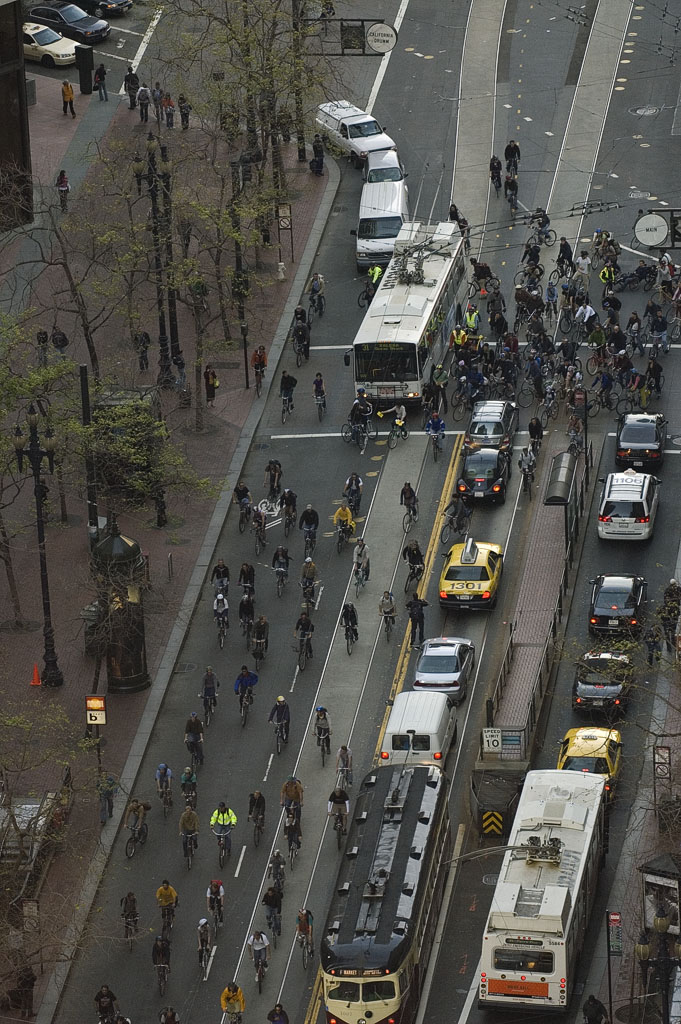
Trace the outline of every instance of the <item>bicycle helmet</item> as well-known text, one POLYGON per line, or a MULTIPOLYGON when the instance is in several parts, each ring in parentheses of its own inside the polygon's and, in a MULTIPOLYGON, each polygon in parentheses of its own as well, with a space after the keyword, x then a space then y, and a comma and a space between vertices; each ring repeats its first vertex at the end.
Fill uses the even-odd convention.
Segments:
POLYGON ((197 717, 197 713, 192 711, 191 716, 193 718, 197 717))
POLYGON ((219 808, 226 808, 226 803, 223 801, 222 801, 218 803, 219 808))
POLYGON ((317 706, 315 710, 318 712, 322 712, 326 714, 327 710, 324 706, 317 706))
POLYGON ((285 697, 282 695, 281 695, 276 698, 276 703, 284 703, 285 701, 285 697))
POLYGON ((208 922, 206 918, 201 918, 199 921, 199 927, 201 927, 205 926, 208 922))
POLYGON ((217 596, 217 600, 219 601, 223 601, 224 599, 224 595, 221 593, 220 592, 217 596))
POLYGON ((191 767, 187 766, 186 766, 184 770, 185 774, 191 774, 191 767))
POLYGON ((310 563, 312 562, 312 558, 308 556, 305 560, 305 563, 310 563))
POLYGON ((160 771, 164 771, 167 769, 167 765, 164 763, 160 763, 158 766, 158 770, 160 771))
POLYGON ((357 390, 357 394, 366 394, 366 392, 364 388, 358 388, 357 390))
POLYGON ((159 942, 163 941, 161 935, 157 935, 156 940, 154 941, 159 942))

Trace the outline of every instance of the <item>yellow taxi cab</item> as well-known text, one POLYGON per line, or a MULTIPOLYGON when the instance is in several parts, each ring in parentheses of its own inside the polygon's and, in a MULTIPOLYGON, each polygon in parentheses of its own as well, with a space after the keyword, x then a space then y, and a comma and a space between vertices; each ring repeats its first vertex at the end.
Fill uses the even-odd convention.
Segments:
POLYGON ((503 569, 503 551, 500 545, 467 538, 467 542, 453 545, 446 554, 439 585, 439 604, 443 607, 457 607, 475 609, 489 609, 496 605, 499 585, 503 569))
POLYGON ((582 727, 569 730, 562 741, 557 766, 561 770, 588 772, 598 774, 605 777, 608 799, 612 800, 622 764, 622 744, 620 731, 603 727, 582 727))

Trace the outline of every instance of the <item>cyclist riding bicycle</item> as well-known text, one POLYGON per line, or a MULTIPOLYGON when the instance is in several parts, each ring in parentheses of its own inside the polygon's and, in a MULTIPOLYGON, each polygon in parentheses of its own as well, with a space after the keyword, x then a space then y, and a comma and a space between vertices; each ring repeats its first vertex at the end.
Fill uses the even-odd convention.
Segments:
POLYGON ((159 1014, 159 1024, 180 1024, 180 1015, 173 1007, 169 1006, 161 1010, 159 1014))
POLYGON ((369 550, 363 537, 359 537, 353 551, 353 568, 354 572, 363 571, 365 581, 369 581, 370 569, 370 563, 369 550))
POLYGON ((533 451, 529 450, 528 447, 523 447, 521 455, 518 461, 518 466, 522 473, 523 472, 533 473, 536 465, 536 457, 533 451))
POLYGON ((231 838, 230 834, 231 830, 237 823, 237 817, 231 808, 227 807, 225 802, 221 801, 211 816, 210 823, 211 828, 219 838, 224 837, 227 853, 231 852, 231 838))
POLYGON ((313 931, 313 916, 310 910, 306 908, 300 908, 297 915, 296 922, 296 939, 301 945, 303 941, 308 940, 312 945, 313 931))
POLYGON ((313 381, 313 395, 315 400, 320 399, 322 403, 323 408, 326 409, 326 394, 324 381, 321 373, 317 372, 313 381))
POLYGON ((100 989, 96 994, 94 998, 98 1013, 101 1018, 109 1017, 113 1016, 114 1011, 118 1011, 118 1000, 114 993, 109 988, 107 985, 102 985, 100 989))
POLYGON ((279 500, 279 508, 284 511, 284 514, 295 519, 296 513, 297 495, 292 489, 287 487, 284 490, 279 500))
POLYGON ((497 189, 501 189, 501 182, 502 164, 500 159, 496 155, 492 155, 489 165, 489 172, 490 178, 497 189))
POLYGON ((280 384, 279 397, 287 400, 291 411, 294 407, 293 400, 294 390, 297 384, 297 379, 284 370, 280 380, 280 384))
POLYGON ((139 913, 137 905, 137 899, 134 892, 130 891, 120 900, 121 911, 121 915, 126 922, 130 922, 134 927, 135 932, 138 930, 139 913))
POLYGON ((151 808, 151 805, 144 802, 136 797, 132 797, 127 806, 124 818, 123 827, 126 828, 136 829, 141 827, 144 821, 146 811, 151 808), (133 820, 131 826, 127 823, 132 816, 133 820))
POLYGON ((289 851, 293 845, 300 849, 302 842, 302 829, 300 819, 296 814, 296 810, 293 806, 286 814, 284 826, 284 835, 287 841, 289 851))
POLYGON ((304 598, 311 601, 314 597, 314 588, 317 581, 317 572, 316 565, 309 555, 304 561, 301 570, 301 575, 300 580, 304 598))
POLYGON ((406 423, 407 413, 406 406, 402 403, 396 403, 395 405, 387 409, 378 412, 377 415, 380 418, 391 413, 395 414, 392 420, 392 427, 399 426, 403 438, 407 437, 406 423))
POLYGON ((440 449, 442 448, 442 441, 445 435, 445 423, 440 417, 438 413, 434 411, 426 424, 425 431, 428 435, 436 436, 437 440, 437 444, 440 449))
POLYGON ((264 971, 267 971, 269 950, 270 942, 263 931, 255 930, 248 940, 247 945, 249 953, 249 957, 253 962, 256 969, 256 982, 258 979, 258 968, 261 963, 264 971))
POLYGON ((255 568, 249 563, 243 562, 239 570, 238 585, 243 587, 244 593, 249 591, 254 595, 255 587, 255 568))
POLYGON ((164 879, 161 885, 156 892, 156 900, 158 905, 162 911, 171 908, 176 908, 178 904, 178 894, 175 889, 171 886, 168 880, 164 879))
POLYGON ((513 168, 516 174, 520 160, 520 149, 515 140, 510 140, 506 146, 504 152, 504 158, 506 162, 506 170, 509 171, 513 168))
POLYGON ((276 888, 277 884, 282 885, 284 877, 285 858, 278 849, 275 849, 270 861, 268 868, 268 878, 271 874, 276 888))
POLYGON ((202 690, 201 695, 205 709, 210 701, 211 709, 215 710, 217 699, 217 692, 220 686, 220 681, 216 676, 211 666, 207 666, 205 674, 202 681, 202 690))
POLYGON ((407 543, 402 552, 403 560, 407 561, 411 569, 420 569, 422 574, 424 567, 424 557, 421 551, 417 540, 412 540, 407 543))
POLYGON ((199 965, 203 967, 203 954, 204 950, 210 950, 212 944, 210 924, 206 918, 201 918, 198 923, 197 930, 197 945, 199 965))
POLYGON ((400 505, 402 505, 413 510, 415 509, 418 503, 417 493, 416 492, 409 481, 406 481, 400 493, 400 505))
POLYGON ((550 219, 543 208, 537 208, 530 218, 530 226, 535 223, 537 224, 539 237, 545 240, 548 238, 549 233, 550 219))
POLYGON ((329 817, 332 817, 339 813, 342 817, 343 835, 347 834, 347 819, 349 812, 349 797, 345 790, 341 787, 337 785, 332 792, 328 801, 327 808, 329 817))
POLYGON ((332 732, 327 709, 321 705, 316 708, 315 718, 313 721, 313 733, 316 737, 318 746, 325 745, 327 755, 330 755, 330 736, 332 732))
POLYGON ((172 769, 165 763, 160 763, 155 773, 156 786, 159 797, 162 797, 164 789, 171 792, 172 786, 172 769))
POLYGON ((255 618, 255 607, 253 598, 248 590, 243 596, 239 604, 238 612, 240 624, 244 632, 250 623, 252 625, 255 618))
POLYGON ((281 729, 282 739, 284 743, 288 743, 288 739, 290 724, 290 707, 284 696, 279 695, 268 717, 268 722, 277 725, 281 725, 281 729))
POLYGON ((280 935, 280 926, 282 899, 282 895, 274 886, 270 886, 266 891, 261 902, 265 909, 268 927, 273 931, 280 935))
POLYGON ((558 268, 562 274, 566 273, 567 268, 572 266, 573 256, 573 250, 565 236, 560 236, 559 247, 556 263, 558 268))
POLYGON ((299 779, 292 775, 289 775, 281 787, 280 796, 280 805, 288 811, 293 809, 298 819, 301 813, 304 797, 304 788, 299 779))
POLYGON ((264 615, 260 615, 253 625, 252 636, 254 643, 260 643, 266 652, 268 648, 269 626, 268 621, 264 615))
POLYGON ((161 935, 157 935, 152 946, 152 962, 154 966, 159 966, 164 965, 170 967, 170 955, 171 951, 170 942, 162 937, 161 935))
POLYGON ((243 480, 240 480, 234 489, 233 496, 234 503, 241 506, 245 504, 249 505, 252 504, 252 497, 248 487, 243 480))
POLYGON ((189 766, 186 766, 180 777, 180 784, 182 792, 188 802, 195 803, 197 792, 197 779, 195 771, 189 766))
POLYGON ((190 753, 196 756, 200 764, 204 763, 203 744, 203 725, 196 712, 192 712, 185 726, 184 737, 184 741, 190 753))
POLYGON ((346 745, 341 745, 337 751, 336 766, 336 771, 339 772, 343 771, 347 785, 352 785, 352 750, 346 745))
POLYGON ((363 480, 355 471, 347 478, 343 493, 348 499, 348 501, 355 514, 359 512, 363 489, 363 480))
POLYGON ((311 637, 314 631, 314 626, 307 612, 302 612, 294 627, 293 636, 297 639, 307 641, 307 657, 312 658, 312 652, 311 637))
POLYGON ((224 594, 221 592, 216 595, 213 603, 214 619, 225 628, 228 628, 228 617, 229 607, 228 602, 224 594))
POLYGON ((232 981, 221 994, 220 1001, 223 1012, 236 1017, 239 1023, 241 1020, 241 1015, 245 1009, 245 999, 242 991, 235 981, 232 981))
POLYGON ((355 528, 355 523, 353 519, 352 512, 347 503, 347 499, 343 498, 339 507, 334 514, 333 519, 334 526, 341 524, 345 532, 346 537, 354 534, 355 528))
POLYGON ((258 507, 256 507, 253 512, 252 523, 251 529, 261 531, 262 544, 267 544, 266 535, 266 512, 258 507))
POLYGON ((249 702, 252 703, 252 690, 258 682, 258 675, 250 671, 246 665, 242 665, 241 670, 234 683, 234 692, 239 698, 239 707, 242 708, 243 702, 245 696, 249 697, 249 702))
POLYGON ((285 569, 285 575, 288 576, 290 557, 287 548, 281 545, 275 550, 272 560, 272 569, 285 569))
POLYGON ((310 325, 302 321, 297 321, 293 327, 293 335, 294 347, 301 351, 306 361, 309 360, 310 342, 310 325))
POLYGON ((323 276, 317 272, 314 272, 305 289, 305 293, 311 296, 311 304, 315 304, 318 314, 322 311, 322 304, 319 300, 320 296, 324 295, 325 287, 325 281, 323 276))
POLYGON ((219 924, 223 922, 224 914, 224 903, 225 893, 223 884, 220 879, 212 879, 206 891, 206 901, 207 911, 212 914, 217 908, 218 920, 219 924))
POLYGON ((312 504, 307 503, 305 510, 301 514, 299 521, 299 529, 303 529, 304 540, 315 539, 317 530, 319 526, 319 515, 313 508, 312 504))
POLYGON ((219 558, 211 573, 210 582, 216 581, 216 586, 218 591, 226 592, 229 584, 229 570, 223 559, 219 558))
POLYGON ((190 835, 194 835, 194 843, 195 849, 198 849, 198 836, 200 825, 198 815, 192 806, 191 802, 187 802, 184 810, 179 819, 179 834, 182 839, 184 857, 187 857, 188 850, 187 841, 190 835))
POLYGON ((352 637, 355 642, 358 640, 358 617, 357 612, 354 606, 351 602, 346 602, 343 606, 340 617, 340 621, 346 630, 349 628, 352 630, 352 637))
POLYGON ((533 451, 540 445, 543 438, 543 428, 541 422, 538 417, 534 416, 529 422, 528 429, 531 445, 533 451))
POLYGON ((252 354, 250 363, 255 373, 263 375, 268 363, 266 351, 264 345, 260 345, 252 354))
POLYGON ((258 821, 259 819, 264 823, 266 804, 265 798, 260 790, 254 790, 249 796, 248 820, 258 821))
POLYGON ((394 598, 391 592, 386 590, 383 594, 378 606, 379 612, 383 619, 389 619, 392 626, 394 627, 395 623, 396 609, 394 598))

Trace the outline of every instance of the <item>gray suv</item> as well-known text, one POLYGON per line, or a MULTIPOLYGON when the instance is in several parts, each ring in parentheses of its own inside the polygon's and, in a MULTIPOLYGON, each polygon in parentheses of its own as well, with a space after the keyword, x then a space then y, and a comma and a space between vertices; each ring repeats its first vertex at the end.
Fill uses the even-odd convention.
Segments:
POLYGON ((511 452, 514 436, 518 426, 518 411, 514 402, 506 401, 489 400, 476 403, 473 409, 471 420, 464 439, 464 450, 470 452, 482 448, 491 448, 511 452))

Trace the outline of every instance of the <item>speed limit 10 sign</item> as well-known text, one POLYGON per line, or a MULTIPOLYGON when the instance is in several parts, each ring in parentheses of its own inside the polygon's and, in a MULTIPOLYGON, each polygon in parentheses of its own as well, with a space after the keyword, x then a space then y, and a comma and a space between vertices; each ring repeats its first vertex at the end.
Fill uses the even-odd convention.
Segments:
POLYGON ((495 753, 500 753, 502 744, 502 731, 498 728, 485 728, 482 730, 483 734, 483 748, 486 752, 495 753))

